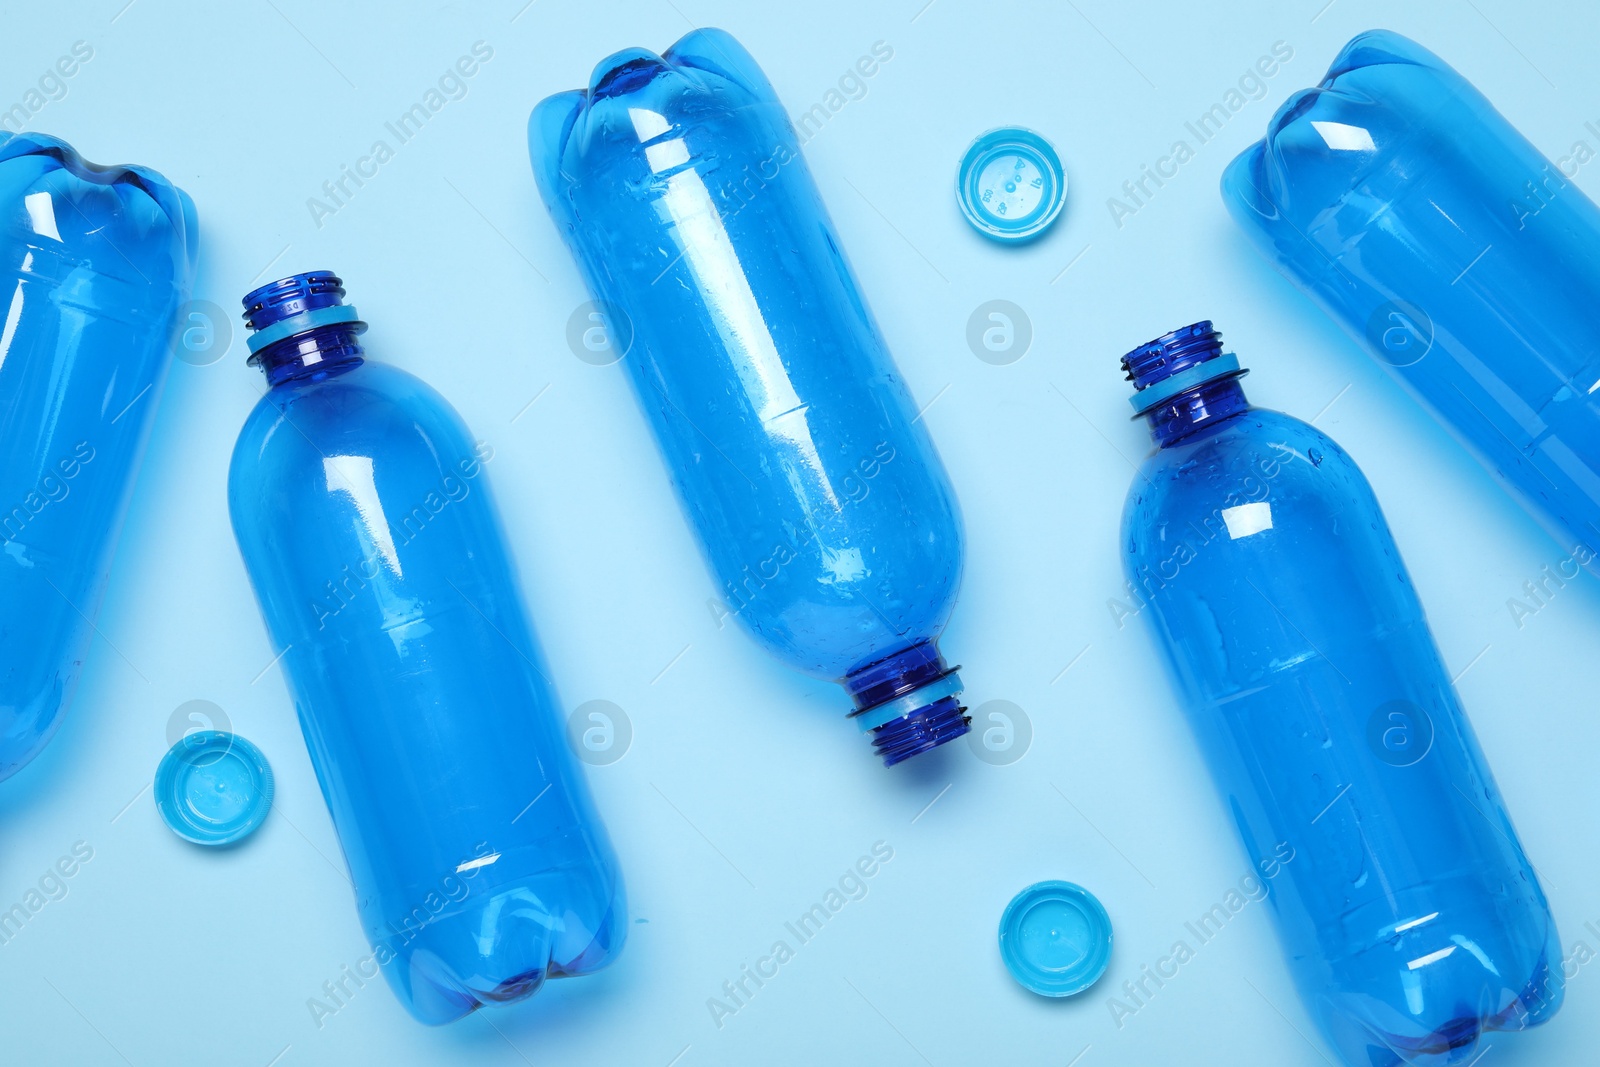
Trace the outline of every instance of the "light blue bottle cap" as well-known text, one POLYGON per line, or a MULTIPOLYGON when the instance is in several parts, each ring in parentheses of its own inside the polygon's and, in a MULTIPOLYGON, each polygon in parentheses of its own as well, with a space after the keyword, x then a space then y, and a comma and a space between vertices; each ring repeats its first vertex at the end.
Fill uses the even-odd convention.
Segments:
POLYGON ((1031 885, 1011 900, 1001 917, 998 942, 1005 967, 1020 984, 1036 994, 1053 997, 1073 996, 1092 986, 1106 970, 1110 960, 1113 938, 1110 917, 1095 896, 1079 885, 1053 879, 1031 885))
POLYGON ((1021 127, 1003 127, 984 132, 967 148, 957 175, 957 196, 966 218, 980 232, 993 239, 1009 243, 1022 242, 1036 237, 1054 222, 1064 205, 1067 186, 1065 171, 1053 146, 1041 135, 1021 127))
POLYGON ((210 846, 228 845, 249 835, 264 821, 272 806, 275 782, 270 766, 258 748, 245 739, 224 731, 193 731, 172 746, 158 765, 154 785, 155 799, 162 818, 175 834, 193 843, 210 846))

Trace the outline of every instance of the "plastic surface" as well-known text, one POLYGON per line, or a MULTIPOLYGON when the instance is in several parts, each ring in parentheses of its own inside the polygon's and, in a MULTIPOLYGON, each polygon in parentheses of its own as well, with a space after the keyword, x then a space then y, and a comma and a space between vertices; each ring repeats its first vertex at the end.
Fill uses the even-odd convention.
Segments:
MULTIPOLYGON (((475 443, 454 410, 427 385, 398 369, 363 360, 359 321, 315 327, 253 355, 273 384, 249 417, 234 452, 228 485, 234 531, 286 676, 351 875, 363 924, 388 982, 411 1013, 425 1023, 446 1023, 482 1005, 525 999, 549 977, 587 974, 613 960, 627 934, 623 890, 615 857, 563 734, 557 700, 528 618, 485 477, 492 450, 475 443)), ((343 288, 333 275, 321 272, 278 281, 247 296, 248 322, 259 330, 300 312, 308 298, 337 304, 343 288)))
POLYGON ((192 732, 173 745, 158 765, 153 790, 156 803, 164 822, 177 835, 198 845, 215 846, 233 844, 257 830, 271 811, 274 793, 274 778, 268 762, 257 747, 245 739, 226 732, 213 730, 192 732))
POLYGON ((87 654, 117 539, 170 360, 179 310, 189 297, 195 262, 196 225, 193 203, 161 176, 143 167, 101 167, 87 162, 65 143, 43 134, 0 135, 0 268, 8 275, 0 291, 0 439, 6 443, 0 467, 0 780, 14 774, 41 750, 60 724, 87 654))
POLYGON ((1600 298, 1600 209, 1458 73, 1429 51, 1396 33, 1375 30, 1347 43, 1318 88, 1295 93, 1273 118, 1266 137, 1232 162, 1223 179, 1224 200, 1255 244, 1428 406, 1580 561, 1600 575, 1600 340, 1592 319, 1600 298))
POLYGON ((1113 937, 1110 919, 1100 901, 1086 889, 1071 882, 1053 880, 1036 883, 1016 895, 1003 912, 999 929, 999 948, 1007 970, 1024 987, 1045 997, 1072 997, 1093 985, 1104 973, 1110 961, 1113 937))
POLYGON ((1040 235, 1054 223, 1065 202, 1068 181, 1056 150, 1043 136, 1022 127, 1006 127, 989 130, 974 140, 963 156, 956 179, 957 198, 964 215, 974 228, 989 238, 1008 243, 1026 242, 1040 235))
POLYGON ((869 732, 875 748, 889 765, 963 735, 970 723, 957 697, 946 692, 952 673, 936 646, 955 601, 962 559, 962 526, 948 479, 851 274, 783 108, 753 58, 726 32, 698 29, 659 57, 640 48, 618 53, 596 66, 589 88, 548 97, 530 117, 530 148, 539 190, 617 336, 633 338, 623 361, 731 614, 787 665, 846 685, 860 714, 939 682, 938 699, 911 700, 908 712, 869 732))
MULTIPOLYGON (((1123 517, 1124 566, 1143 603, 1213 774, 1243 840, 1306 1006, 1350 1067, 1466 1064, 1489 1030, 1515 1030, 1546 1021, 1560 1006, 1564 986, 1555 924, 1429 632, 1424 614, 1369 485, 1347 453, 1315 428, 1286 415, 1250 407, 1235 376, 1198 385, 1147 414, 1158 449, 1140 466, 1123 517)), ((1124 363, 1137 387, 1149 387, 1177 366, 1221 354, 1209 322, 1167 335, 1168 363, 1144 346, 1124 363)))

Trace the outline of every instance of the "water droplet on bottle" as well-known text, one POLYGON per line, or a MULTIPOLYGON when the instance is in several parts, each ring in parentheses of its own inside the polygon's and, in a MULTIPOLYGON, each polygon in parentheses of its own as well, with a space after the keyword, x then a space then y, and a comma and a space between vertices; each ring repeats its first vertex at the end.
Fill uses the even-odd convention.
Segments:
POLYGON ((1308 457, 1315 466, 1320 468, 1321 463, 1323 458, 1321 452, 1315 447, 1308 449, 1308 457))

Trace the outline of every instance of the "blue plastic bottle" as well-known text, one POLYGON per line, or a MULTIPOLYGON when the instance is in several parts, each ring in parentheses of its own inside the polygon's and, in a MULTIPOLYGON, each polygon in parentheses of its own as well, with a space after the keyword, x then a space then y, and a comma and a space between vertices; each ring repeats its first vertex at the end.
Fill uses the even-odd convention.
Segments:
POLYGON ((1593 321, 1600 297, 1600 209, 1570 180, 1593 146, 1553 163, 1517 132, 1471 84, 1431 52, 1395 33, 1376 31, 1359 35, 1343 48, 1320 86, 1291 96, 1272 120, 1266 137, 1232 162, 1223 179, 1224 200, 1256 245, 1426 404, 1581 563, 1600 575, 1600 345, 1593 321))
POLYGON ((730 612, 782 661, 813 676, 841 682, 854 700, 853 717, 888 766, 966 733, 960 678, 939 654, 938 639, 953 608, 961 569, 962 537, 958 508, 941 463, 853 278, 785 112, 755 60, 727 33, 710 29, 691 32, 660 57, 640 48, 616 53, 596 66, 588 88, 549 97, 533 113, 528 134, 539 191, 617 335, 632 334, 624 364, 730 612))
POLYGON ((0 780, 16 772, 42 749, 62 721, 89 646, 115 547, 170 360, 178 312, 189 296, 195 264, 197 229, 192 201, 158 174, 137 166, 102 167, 89 163, 62 141, 42 134, 0 135, 0 262, 8 276, 0 296, 0 555, 0 780))
POLYGON ((546 978, 587 974, 611 962, 627 933, 623 889, 615 857, 557 720, 557 700, 526 613, 485 475, 493 449, 474 441, 454 410, 426 384, 397 368, 366 361, 356 335, 366 330, 333 274, 313 271, 272 283, 245 296, 252 357, 271 384, 242 429, 231 463, 228 500, 236 536, 287 680, 316 771, 346 858, 373 958, 356 968, 371 973, 374 961, 408 1010, 426 1024, 448 1023, 486 1003, 512 1002, 534 994, 546 978))
POLYGON ((1151 622, 1218 787, 1272 902, 1278 932, 1305 1004, 1350 1067, 1466 1064, 1485 1031, 1523 1029, 1552 1017, 1563 998, 1561 959, 1554 922, 1428 629, 1423 611, 1370 487, 1348 454, 1318 430, 1286 415, 1249 406, 1238 379, 1244 373, 1207 321, 1137 347, 1123 361, 1157 448, 1141 467, 1125 506, 1122 533, 1125 569, 1151 622))

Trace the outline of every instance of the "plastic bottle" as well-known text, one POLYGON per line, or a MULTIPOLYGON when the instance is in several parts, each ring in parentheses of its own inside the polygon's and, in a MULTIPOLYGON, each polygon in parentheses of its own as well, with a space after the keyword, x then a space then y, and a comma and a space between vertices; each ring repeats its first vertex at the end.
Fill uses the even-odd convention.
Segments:
POLYGON ((1573 555, 1600 575, 1600 348, 1592 318, 1600 299, 1600 209, 1573 183, 1581 153, 1552 164, 1469 83, 1434 54, 1396 33, 1377 31, 1360 34, 1342 49, 1319 87, 1294 94, 1273 117, 1266 137, 1233 161, 1222 178, 1224 201, 1259 249, 1314 299, 1434 412, 1573 555))
POLYGON ((962 537, 958 509, 941 463, 848 267, 784 109, 754 60, 728 33, 708 29, 691 32, 660 57, 641 48, 618 52, 596 66, 589 87, 547 98, 530 117, 532 163, 543 199, 581 267, 614 337, 632 336, 623 362, 730 613, 785 663, 815 677, 841 682, 854 700, 853 718, 889 766, 968 731, 959 677, 938 652, 938 638, 953 608, 961 567, 962 537))
POLYGON ((406 1008, 423 1023, 442 1024, 487 1004, 532 996, 546 978, 586 974, 611 962, 627 933, 623 889, 615 857, 557 720, 557 700, 526 613, 485 477, 493 449, 473 439, 455 411, 425 383, 392 366, 366 361, 356 335, 366 330, 333 273, 313 271, 271 283, 245 296, 253 362, 266 373, 270 388, 249 416, 232 456, 228 498, 235 533, 292 694, 310 754, 344 852, 373 957, 356 965, 371 978, 375 961, 406 1008))
POLYGON ((135 166, 102 167, 87 162, 66 143, 43 134, 0 134, 0 262, 9 276, 0 295, 0 439, 6 443, 0 478, 0 780, 9 777, 37 755, 60 725, 87 655, 117 540, 171 357, 177 314, 189 298, 195 265, 197 229, 193 202, 153 170, 135 166))
POLYGON ((1466 1064, 1485 1031, 1521 1029, 1550 1019, 1563 999, 1561 957, 1554 923, 1427 626, 1421 606, 1369 485, 1347 453, 1315 428, 1288 416, 1249 406, 1238 380, 1243 371, 1206 321, 1138 347, 1122 360, 1157 447, 1140 469, 1126 503, 1122 531, 1126 574, 1141 598, 1212 773, 1268 896, 1283 948, 1307 1008, 1350 1067, 1466 1064))

